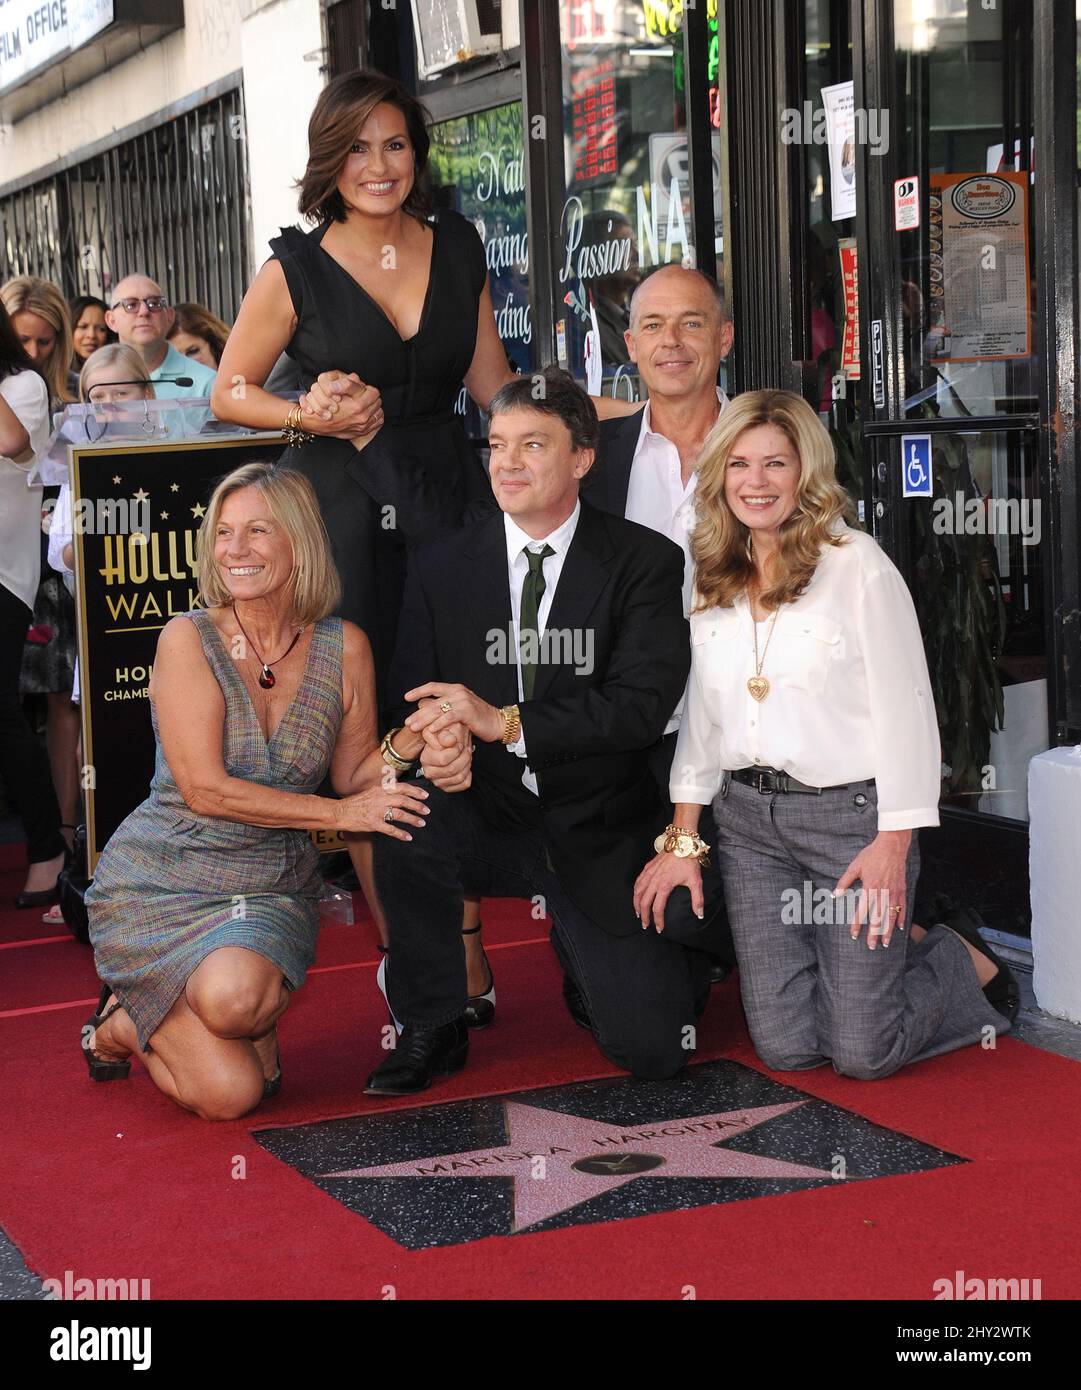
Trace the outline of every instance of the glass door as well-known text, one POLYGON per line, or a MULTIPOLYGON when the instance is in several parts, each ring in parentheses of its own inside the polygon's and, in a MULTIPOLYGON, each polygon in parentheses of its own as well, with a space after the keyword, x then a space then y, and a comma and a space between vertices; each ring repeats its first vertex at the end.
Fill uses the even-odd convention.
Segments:
POLYGON ((803 77, 799 115, 805 234, 802 274, 804 392, 828 424, 837 446, 839 474, 858 502, 865 522, 903 571, 913 594, 927 653, 942 743, 942 827, 924 834, 923 911, 938 890, 977 908, 991 927, 1018 934, 1028 933, 1027 770, 1031 756, 1049 747, 1047 657, 1045 482, 1039 466, 1038 361, 1034 328, 1039 284, 1034 235, 1033 6, 1013 0, 881 0, 864 5, 838 0, 803 0, 803 77))

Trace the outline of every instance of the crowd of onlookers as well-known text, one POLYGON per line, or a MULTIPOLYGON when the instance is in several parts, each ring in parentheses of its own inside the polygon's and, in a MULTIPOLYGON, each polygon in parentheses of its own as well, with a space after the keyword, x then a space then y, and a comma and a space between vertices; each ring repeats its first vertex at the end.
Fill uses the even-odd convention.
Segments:
POLYGON ((55 847, 47 859, 35 858, 19 905, 47 907, 59 919, 53 882, 76 833, 80 795, 75 612, 69 502, 54 486, 41 492, 27 488, 27 476, 50 434, 54 417, 74 402, 106 407, 126 400, 209 396, 230 327, 200 303, 171 305, 159 285, 142 273, 120 279, 107 302, 90 294, 67 301, 58 285, 34 276, 17 276, 0 286, 0 779, 10 808, 20 816, 39 857, 55 847), (44 730, 47 768, 39 745, 44 730))

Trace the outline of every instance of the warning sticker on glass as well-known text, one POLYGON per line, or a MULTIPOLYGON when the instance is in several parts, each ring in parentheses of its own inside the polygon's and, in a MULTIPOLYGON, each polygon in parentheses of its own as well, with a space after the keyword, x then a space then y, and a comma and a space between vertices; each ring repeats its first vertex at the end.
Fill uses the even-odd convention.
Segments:
POLYGON ((1028 173, 1005 172, 998 174, 931 174, 928 205, 930 333, 936 341, 932 361, 989 361, 1030 355, 1030 275, 1027 207, 1028 173))

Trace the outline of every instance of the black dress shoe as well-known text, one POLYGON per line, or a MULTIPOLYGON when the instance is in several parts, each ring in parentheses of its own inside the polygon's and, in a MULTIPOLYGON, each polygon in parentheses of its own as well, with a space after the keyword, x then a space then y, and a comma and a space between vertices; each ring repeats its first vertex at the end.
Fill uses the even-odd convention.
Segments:
POLYGON ((406 1024, 394 1049, 383 1063, 368 1077, 364 1094, 384 1096, 408 1095, 427 1089, 435 1076, 449 1074, 464 1067, 468 1054, 468 1030, 463 1017, 436 1029, 422 1029, 406 1024))
POLYGON ((731 975, 732 967, 719 957, 711 957, 709 967, 709 984, 712 985, 724 983, 731 975))
POLYGON ((576 982, 570 975, 565 973, 563 979, 563 997, 568 1010, 574 1022, 579 1026, 592 1033, 594 1029, 584 998, 579 987, 576 982))
POLYGON ((1015 976, 985 941, 979 931, 981 920, 976 912, 970 909, 955 907, 942 915, 936 924, 947 927, 973 946, 997 967, 998 972, 982 989, 989 1003, 1013 1024, 1016 1020, 1020 1009, 1021 998, 1020 988, 1015 976))

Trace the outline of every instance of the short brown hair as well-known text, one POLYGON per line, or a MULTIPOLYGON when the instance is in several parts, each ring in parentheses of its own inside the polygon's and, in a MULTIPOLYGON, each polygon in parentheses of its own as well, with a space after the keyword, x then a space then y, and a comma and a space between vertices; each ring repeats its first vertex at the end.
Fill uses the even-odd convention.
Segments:
POLYGON ((166 335, 169 340, 179 332, 204 339, 210 348, 216 362, 220 363, 221 358, 230 330, 226 323, 201 304, 193 302, 185 302, 174 306, 175 316, 174 323, 166 335))
POLYGON ((533 374, 514 376, 495 392, 488 406, 489 421, 498 414, 523 409, 532 410, 558 418, 568 430, 574 449, 596 449, 599 438, 599 423, 593 401, 568 373, 552 364, 533 374))
POLYGON ((298 211, 311 222, 345 221, 345 204, 337 185, 351 146, 376 107, 385 102, 398 108, 403 114, 414 155, 415 181, 403 204, 403 210, 422 220, 429 209, 419 180, 428 162, 430 142, 428 131, 429 116, 424 106, 399 82, 378 72, 360 70, 334 78, 322 91, 310 117, 308 131, 309 156, 304 178, 298 182, 298 211))
POLYGON ((266 500, 272 518, 279 524, 289 540, 293 551, 291 618, 301 627, 334 613, 340 604, 341 586, 315 492, 307 478, 295 470, 284 468, 269 460, 257 460, 241 466, 221 480, 213 491, 200 529, 199 568, 200 596, 205 607, 229 607, 233 601, 213 559, 215 534, 224 502, 232 494, 249 487, 256 487, 266 500))

